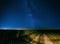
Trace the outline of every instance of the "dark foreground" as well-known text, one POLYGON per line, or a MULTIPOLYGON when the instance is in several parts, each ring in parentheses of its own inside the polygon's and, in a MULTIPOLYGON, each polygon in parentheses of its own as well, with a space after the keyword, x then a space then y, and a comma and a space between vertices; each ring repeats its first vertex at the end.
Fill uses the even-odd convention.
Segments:
POLYGON ((0 44, 6 44, 4 43, 9 44, 47 44, 45 42, 46 40, 47 39, 48 41, 47 37, 48 38, 50 39, 48 40, 52 42, 52 44, 54 43, 55 44, 60 44, 60 30, 0 30, 0 44), (44 38, 45 38, 47 38, 45 40, 44 38), (39 39, 38 40, 38 38, 39 38, 39 39))

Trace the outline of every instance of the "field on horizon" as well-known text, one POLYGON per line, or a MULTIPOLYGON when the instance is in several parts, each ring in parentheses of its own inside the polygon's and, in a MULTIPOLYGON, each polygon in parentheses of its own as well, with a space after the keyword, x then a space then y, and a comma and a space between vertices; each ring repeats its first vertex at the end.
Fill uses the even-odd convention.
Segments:
POLYGON ((60 44, 60 30, 9 30, 11 31, 7 30, 3 30, 5 31, 0 30, 0 36, 1 34, 0 39, 1 37, 0 42, 2 44, 6 43, 7 44, 60 44))

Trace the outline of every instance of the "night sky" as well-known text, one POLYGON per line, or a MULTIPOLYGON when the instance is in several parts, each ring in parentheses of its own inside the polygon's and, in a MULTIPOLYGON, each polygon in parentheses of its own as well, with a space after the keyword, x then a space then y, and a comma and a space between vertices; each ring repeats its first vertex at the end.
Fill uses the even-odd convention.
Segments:
POLYGON ((43 27, 50 28, 60 28, 60 0, 0 0, 0 28, 42 28, 40 27, 45 28, 43 27))

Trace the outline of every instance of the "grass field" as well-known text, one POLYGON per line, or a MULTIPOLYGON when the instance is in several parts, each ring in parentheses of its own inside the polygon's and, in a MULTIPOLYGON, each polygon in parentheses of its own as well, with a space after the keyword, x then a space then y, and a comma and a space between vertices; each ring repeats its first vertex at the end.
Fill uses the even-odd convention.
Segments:
POLYGON ((0 30, 0 36, 1 34, 0 39, 0 43, 2 44, 6 44, 4 43, 9 44, 60 44, 60 32, 59 34, 60 30, 9 30, 11 31, 7 30, 0 30))

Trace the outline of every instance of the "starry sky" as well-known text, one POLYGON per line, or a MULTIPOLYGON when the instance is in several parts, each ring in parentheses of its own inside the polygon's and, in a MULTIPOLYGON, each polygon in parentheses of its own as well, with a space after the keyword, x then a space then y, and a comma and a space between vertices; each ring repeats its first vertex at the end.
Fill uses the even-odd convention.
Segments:
POLYGON ((60 0, 0 0, 0 28, 60 28, 60 0))

